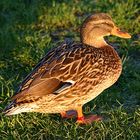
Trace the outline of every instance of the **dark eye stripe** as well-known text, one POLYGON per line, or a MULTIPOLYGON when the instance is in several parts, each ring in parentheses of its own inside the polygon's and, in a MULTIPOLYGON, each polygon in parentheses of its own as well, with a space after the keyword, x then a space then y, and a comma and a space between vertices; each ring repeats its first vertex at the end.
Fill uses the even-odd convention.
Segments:
POLYGON ((107 32, 111 32, 111 28, 109 28, 103 27, 102 29, 98 26, 96 26, 91 29, 93 30, 94 29, 98 29, 99 32, 101 30, 107 32))
POLYGON ((95 28, 100 30, 100 29, 104 30, 108 32, 110 32, 114 26, 112 24, 106 23, 101 23, 99 24, 94 24, 92 29, 96 29, 95 28))

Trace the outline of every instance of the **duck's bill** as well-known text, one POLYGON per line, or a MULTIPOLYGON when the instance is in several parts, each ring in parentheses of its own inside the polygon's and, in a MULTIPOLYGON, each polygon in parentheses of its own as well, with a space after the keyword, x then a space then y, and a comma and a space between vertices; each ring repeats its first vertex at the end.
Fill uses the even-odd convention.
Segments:
POLYGON ((115 27, 114 27, 111 33, 113 35, 123 38, 131 38, 131 35, 128 33, 120 30, 119 28, 115 27))

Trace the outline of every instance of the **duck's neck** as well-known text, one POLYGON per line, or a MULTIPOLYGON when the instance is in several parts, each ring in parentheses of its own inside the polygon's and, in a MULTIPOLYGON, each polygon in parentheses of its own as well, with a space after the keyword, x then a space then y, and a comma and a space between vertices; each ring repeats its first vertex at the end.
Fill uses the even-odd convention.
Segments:
POLYGON ((103 37, 92 37, 88 36, 88 37, 81 38, 82 43, 84 44, 98 48, 104 47, 109 45, 109 43, 108 45, 106 41, 105 41, 103 37))

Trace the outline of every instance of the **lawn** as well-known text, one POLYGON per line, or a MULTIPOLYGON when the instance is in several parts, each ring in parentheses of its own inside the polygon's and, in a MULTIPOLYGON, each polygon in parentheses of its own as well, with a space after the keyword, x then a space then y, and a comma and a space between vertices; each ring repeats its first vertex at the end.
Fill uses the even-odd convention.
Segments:
POLYGON ((131 34, 132 38, 128 40, 122 39, 115 37, 108 37, 106 38, 117 50, 123 62, 123 71, 120 78, 113 86, 106 90, 96 98, 84 106, 84 113, 87 114, 93 113, 103 115, 103 121, 93 123, 90 125, 80 125, 76 124, 74 119, 66 120, 62 119, 59 114, 52 115, 35 113, 25 113, 13 116, 7 117, 0 113, 0 140, 26 139, 30 139, 65 140, 65 139, 72 140, 140 140, 140 1, 138 0, 85 0, 79 1, 81 0, 54 0, 50 1, 44 0, 1 0, 0 3, 0 110, 2 111, 7 104, 10 103, 10 98, 15 92, 19 85, 25 77, 33 68, 37 63, 48 51, 51 47, 55 47, 67 38, 70 38, 77 41, 79 40, 79 35, 78 28, 87 15, 97 12, 105 12, 110 14, 117 25, 131 34))

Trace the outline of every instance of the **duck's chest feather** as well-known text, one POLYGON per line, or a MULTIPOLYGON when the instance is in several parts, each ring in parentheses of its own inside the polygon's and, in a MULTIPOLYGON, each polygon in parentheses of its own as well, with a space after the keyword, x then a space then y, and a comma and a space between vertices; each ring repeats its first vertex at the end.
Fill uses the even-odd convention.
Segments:
POLYGON ((82 72, 84 73, 83 75, 87 81, 86 83, 91 81, 92 85, 95 86, 102 83, 104 84, 106 83, 106 88, 112 85, 119 77, 121 73, 122 67, 121 61, 118 55, 112 47, 108 46, 104 48, 93 49, 91 55, 89 59, 89 65, 87 62, 86 70, 82 72), (105 82, 107 81, 107 83, 105 82))

